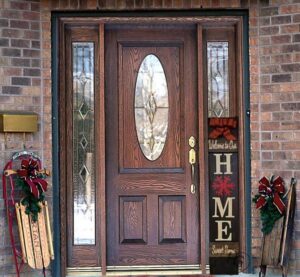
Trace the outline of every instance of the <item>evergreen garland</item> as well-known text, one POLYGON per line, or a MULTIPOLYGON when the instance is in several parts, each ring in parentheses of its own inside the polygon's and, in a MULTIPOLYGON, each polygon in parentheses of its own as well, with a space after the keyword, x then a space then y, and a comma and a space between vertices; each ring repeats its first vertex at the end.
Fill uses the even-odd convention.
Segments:
MULTIPOLYGON (((273 199, 270 197, 269 197, 265 206, 260 209, 260 217, 262 222, 262 226, 261 230, 265 235, 270 233, 272 230, 274 226, 275 222, 283 216, 273 204, 273 199)), ((254 199, 253 197, 253 201, 255 204, 260 196, 261 195, 255 195, 254 199)))
POLYGON ((280 176, 276 177, 273 174, 270 179, 263 177, 259 182, 259 193, 254 196, 252 200, 256 204, 256 208, 260 209, 260 217, 262 222, 262 226, 261 230, 265 235, 269 234, 272 230, 274 226, 276 221, 284 215, 284 211, 285 205, 283 201, 283 197, 285 189, 282 178, 280 176))
MULTIPOLYGON (((21 201, 21 204, 25 206, 26 207, 25 212, 27 215, 31 215, 33 221, 36 222, 38 219, 38 214, 41 210, 40 204, 45 198, 44 192, 42 191, 40 187, 38 187, 39 193, 40 191, 39 198, 36 198, 31 192, 29 187, 26 182, 22 179, 21 178, 17 178, 15 182, 18 187, 24 192, 25 196, 21 201)), ((38 177, 43 178, 41 175, 38 177)))

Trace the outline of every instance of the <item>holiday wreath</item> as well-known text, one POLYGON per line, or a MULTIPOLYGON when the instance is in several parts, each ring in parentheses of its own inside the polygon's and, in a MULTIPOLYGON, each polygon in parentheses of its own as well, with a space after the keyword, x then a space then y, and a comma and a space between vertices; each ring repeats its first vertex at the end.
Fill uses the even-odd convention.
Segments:
POLYGON ((28 158, 30 159, 25 159, 21 160, 21 169, 16 170, 16 178, 15 182, 18 187, 24 192, 25 196, 20 202, 26 207, 26 214, 31 215, 34 222, 36 222, 38 218, 38 214, 41 210, 41 203, 45 198, 44 193, 47 189, 48 184, 45 179, 50 173, 46 170, 41 170, 39 162, 32 158, 28 158))
POLYGON ((271 175, 271 178, 264 177, 259 181, 258 194, 254 196, 253 201, 256 205, 256 209, 260 209, 260 215, 262 223, 262 232, 265 234, 269 234, 272 230, 276 221, 284 215, 285 209, 285 205, 283 201, 285 190, 284 183, 283 179, 279 176, 275 177, 271 175))

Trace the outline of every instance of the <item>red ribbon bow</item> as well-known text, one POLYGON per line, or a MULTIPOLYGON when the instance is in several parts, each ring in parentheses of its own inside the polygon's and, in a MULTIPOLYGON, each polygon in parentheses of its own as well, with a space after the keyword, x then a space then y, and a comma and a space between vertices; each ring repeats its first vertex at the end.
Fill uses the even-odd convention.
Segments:
POLYGON ((38 177, 39 170, 39 163, 35 160, 30 158, 30 159, 21 161, 21 169, 17 170, 17 172, 18 176, 26 182, 30 188, 31 192, 34 196, 34 197, 39 198, 40 196, 40 192, 38 188, 39 187, 44 193, 47 189, 47 182, 43 179, 38 177))
POLYGON ((267 201, 267 198, 271 197, 273 200, 273 205, 274 205, 282 215, 285 209, 285 205, 280 196, 280 195, 284 194, 285 190, 284 183, 283 179, 279 176, 278 176, 274 178, 272 177, 270 181, 267 177, 263 177, 259 182, 259 186, 258 190, 261 195, 258 199, 256 203, 256 208, 260 209, 261 208, 266 205, 267 201))
POLYGON ((214 127, 214 129, 210 132, 209 137, 211 139, 216 139, 221 136, 224 136, 226 140, 230 141, 232 140, 234 141, 238 139, 232 134, 230 129, 236 128, 237 126, 237 120, 234 118, 210 118, 209 126, 214 127))

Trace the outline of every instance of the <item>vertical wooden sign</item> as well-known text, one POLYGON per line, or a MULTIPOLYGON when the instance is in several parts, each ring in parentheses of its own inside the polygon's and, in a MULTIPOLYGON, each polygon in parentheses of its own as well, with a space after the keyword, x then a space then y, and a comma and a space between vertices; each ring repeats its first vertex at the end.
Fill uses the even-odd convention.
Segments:
POLYGON ((238 150, 237 138, 238 138, 237 122, 236 118, 209 118, 209 126, 208 155, 209 163, 209 189, 210 241, 210 274, 238 274, 239 238, 239 205, 238 150))

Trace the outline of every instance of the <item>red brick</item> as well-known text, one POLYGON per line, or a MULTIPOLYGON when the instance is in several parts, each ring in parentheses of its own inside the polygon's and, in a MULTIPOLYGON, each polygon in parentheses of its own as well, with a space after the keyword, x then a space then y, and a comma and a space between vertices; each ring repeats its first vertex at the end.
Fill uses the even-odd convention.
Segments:
POLYGON ((265 8, 262 8, 260 12, 260 16, 268 16, 277 15, 278 13, 278 7, 269 7, 265 8))
POLYGON ((287 6, 281 5, 280 10, 280 14, 291 14, 300 13, 300 9, 299 5, 295 5, 297 4, 293 5, 285 5, 287 6))
POLYGON ((15 58, 11 60, 12 66, 30 66, 30 60, 28 59, 19 58, 15 58))
POLYGON ((288 63, 292 62, 292 54, 288 54, 290 53, 286 54, 282 54, 271 56, 271 63, 273 64, 288 63))
POLYGON ((9 46, 9 39, 4 38, 0 38, 0 47, 7 46, 9 46))
POLYGON ((273 152, 262 151, 262 159, 265 160, 271 160, 273 155, 273 152))
POLYGON ((24 49, 23 52, 23 56, 26 57, 39 57, 40 55, 40 51, 38 50, 34 50, 24 49))
POLYGON ((11 67, 9 68, 5 68, 1 69, 4 71, 2 71, 4 75, 9 76, 20 76, 22 74, 22 70, 21 68, 11 67))
POLYGON ((11 46, 13 47, 28 48, 30 47, 30 40, 18 39, 11 39, 11 46))
POLYGON ((282 142, 282 149, 285 150, 299 150, 300 148, 300 141, 291 141, 289 142, 282 142))
POLYGON ((261 134, 262 140, 266 141, 270 141, 271 139, 271 133, 269 132, 261 132, 261 134))
POLYGON ((32 83, 31 82, 30 78, 20 77, 12 77, 12 85, 23 85, 28 86, 32 83))
POLYGON ((300 109, 300 103, 282 103, 281 106, 283 110, 290 111, 299 111, 300 109))
POLYGON ((281 121, 292 120, 293 115, 292 112, 274 112, 272 115, 272 119, 275 121, 281 121))
POLYGON ((23 35, 23 30, 15 29, 2 29, 2 37, 15 38, 21 38, 23 35))
POLYGON ((261 145, 261 149, 264 150, 276 150, 280 149, 280 143, 278 142, 273 141, 271 142, 262 142, 261 145))
POLYGON ((278 161, 262 161, 262 168, 265 169, 277 169, 280 165, 278 161))
POLYGON ((291 64, 285 64, 281 65, 281 67, 282 71, 287 72, 300 72, 300 63, 295 63, 291 64))
POLYGON ((22 15, 23 19, 35 21, 36 19, 36 21, 40 20, 40 13, 36 12, 28 11, 24 11, 22 15))
POLYGON ((290 82, 291 80, 291 74, 280 74, 276 75, 272 75, 272 82, 290 82))
POLYGON ((279 129, 281 125, 280 122, 262 122, 261 125, 261 130, 264 131, 270 131, 277 130, 279 129))
POLYGON ((296 14, 294 15, 293 16, 293 22, 300 22, 300 14, 296 14))
POLYGON ((261 110, 264 112, 271 111, 269 112, 279 111, 280 109, 280 104, 278 103, 274 103, 270 104, 261 104, 261 110))
POLYGON ((28 30, 30 31, 25 30, 24 33, 24 37, 28 39, 32 39, 36 40, 40 39, 40 32, 38 31, 28 30))
POLYGON ((38 22, 30 22, 30 26, 31 30, 40 30, 40 23, 38 22))
POLYGON ((28 21, 18 20, 10 20, 10 27, 13 28, 28 29, 29 29, 29 23, 28 21))
POLYGON ((30 7, 31 11, 40 11, 40 3, 31 3, 30 7))
POLYGON ((276 16, 271 18, 271 21, 273 25, 280 24, 284 24, 291 23, 291 16, 289 15, 285 16, 276 16))
POLYGON ((41 75, 41 71, 42 70, 38 69, 25 68, 23 71, 24 76, 39 76, 41 75))
POLYGON ((274 44, 290 43, 291 41, 291 36, 289 35, 279 35, 277 36, 272 36, 271 39, 271 43, 274 44))
POLYGON ((267 27, 261 27, 260 30, 260 35, 271 35, 278 34, 279 32, 279 27, 277 26, 269 26, 267 27))
POLYGON ((10 8, 13 10, 28 10, 29 8, 29 3, 25 2, 10 1, 10 8))
POLYGON ((20 49, 12 48, 3 48, 2 51, 2 55, 4 56, 19 57, 21 56, 21 51, 20 49))
POLYGON ((2 20, 0 17, 0 27, 8 27, 9 23, 8 19, 6 19, 2 18, 2 20))
POLYGON ((2 89, 2 93, 5 94, 18 95, 22 92, 21 91, 20 87, 12 86, 3 86, 2 89))
POLYGON ((275 65, 271 65, 261 66, 261 74, 279 73, 280 71, 280 65, 276 65, 278 64, 275 65))
POLYGON ((0 9, 0 16, 3 18, 14 19, 23 18, 19 15, 23 14, 19 11, 15 10, 3 10, 1 11, 0 9))
POLYGON ((286 152, 280 151, 274 151, 273 155, 273 159, 276 160, 282 160, 287 158, 286 152))
MULTIPOLYGON (((39 59, 31 59, 31 67, 41 67, 41 60, 39 59)), ((49 69, 48 71, 50 71, 49 69)))
POLYGON ((299 29, 299 24, 292 24, 290 25, 284 25, 280 26, 280 33, 283 34, 288 33, 292 33, 299 32, 300 28, 299 29))
MULTIPOLYGON (((260 25, 261 26, 265 26, 270 25, 271 19, 270 17, 264 17, 259 19, 260 25)), ((249 23, 251 24, 252 27, 253 25, 253 23, 249 23)))

